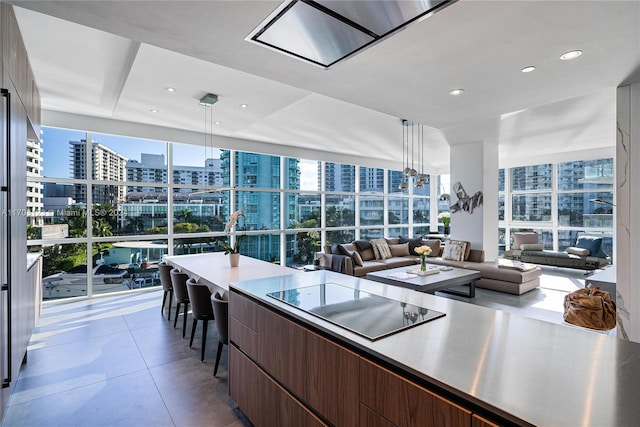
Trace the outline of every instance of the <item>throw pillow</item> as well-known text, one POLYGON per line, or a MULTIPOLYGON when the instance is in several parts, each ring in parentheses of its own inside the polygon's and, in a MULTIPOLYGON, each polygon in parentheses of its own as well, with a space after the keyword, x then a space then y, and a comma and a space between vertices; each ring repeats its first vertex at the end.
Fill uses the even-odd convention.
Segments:
POLYGON ((465 247, 466 246, 464 242, 456 241, 449 241, 445 246, 443 254, 443 259, 447 260, 458 261, 464 261, 465 247))
POLYGON ((408 246, 408 242, 403 244, 391 244, 390 243, 389 248, 393 257, 401 257, 408 256, 410 255, 408 246))
POLYGON ((589 250, 590 256, 602 258, 606 258, 607 254, 601 249, 602 243, 602 237, 590 236, 579 236, 576 243, 575 247, 589 250))
POLYGON ((428 255, 428 257, 438 257, 440 256, 441 246, 441 240, 437 239, 427 239, 422 243, 430 247, 432 250, 431 254, 428 255))
POLYGON ((421 246, 422 246, 423 243, 422 238, 416 238, 412 239, 406 238, 399 236, 399 242, 400 244, 405 243, 409 243, 408 247, 410 255, 417 255, 415 252, 415 248, 421 246))
POLYGON ((544 248, 543 244, 535 243, 526 243, 520 245, 520 250, 525 251, 540 251, 544 250, 544 248))
POLYGON ((391 252, 387 243, 385 239, 372 239, 371 244, 373 248, 375 259, 387 259, 392 257, 391 252))
MULTIPOLYGON (((463 253, 464 251, 463 257, 460 261, 467 260, 468 260, 471 248, 471 243, 467 241, 452 240, 446 245, 448 245, 452 242, 459 244, 463 247, 463 253)), ((446 250, 446 246, 445 244, 445 248, 446 250)))
POLYGON ((351 256, 352 261, 354 265, 361 266, 363 265, 363 261, 359 253, 355 251, 354 251, 351 256))
POLYGON ((357 240, 352 243, 357 247, 358 251, 363 251, 371 248, 372 246, 371 242, 368 240, 357 240))
POLYGON ((568 247, 565 251, 569 254, 571 254, 585 257, 589 256, 590 252, 589 249, 585 249, 574 247, 568 247))
POLYGON ((522 244, 535 244, 539 243, 539 238, 537 232, 515 232, 513 235, 513 239, 514 245, 513 243, 512 249, 520 249, 522 244))
POLYGON ((338 244, 337 252, 333 252, 342 255, 349 256, 351 257, 354 251, 349 249, 346 245, 340 244, 339 246, 338 244))
POLYGON ((371 243, 367 240, 358 240, 354 242, 354 243, 363 261, 367 261, 374 260, 375 257, 371 243))

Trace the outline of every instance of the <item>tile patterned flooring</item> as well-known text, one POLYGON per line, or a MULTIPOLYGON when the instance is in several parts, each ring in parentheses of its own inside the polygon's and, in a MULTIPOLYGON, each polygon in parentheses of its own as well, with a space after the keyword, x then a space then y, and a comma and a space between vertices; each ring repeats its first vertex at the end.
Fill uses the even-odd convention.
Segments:
MULTIPOLYGON (((22 369, 3 422, 2 427, 60 426, 162 426, 197 427, 250 426, 249 422, 236 410, 228 395, 227 352, 225 347, 217 378, 212 376, 217 340, 215 325, 210 325, 204 364, 199 361, 201 329, 199 325, 192 350, 187 347, 192 317, 188 318, 187 339, 181 337, 180 318, 176 330, 160 312, 162 291, 154 290, 82 301, 46 305, 29 347, 28 362, 22 369)), ((562 320, 564 294, 584 286, 584 272, 550 267, 543 269, 541 287, 521 296, 479 289, 472 303, 540 320, 568 325, 562 320)), ((469 301, 465 298, 438 293, 439 296, 469 301)))

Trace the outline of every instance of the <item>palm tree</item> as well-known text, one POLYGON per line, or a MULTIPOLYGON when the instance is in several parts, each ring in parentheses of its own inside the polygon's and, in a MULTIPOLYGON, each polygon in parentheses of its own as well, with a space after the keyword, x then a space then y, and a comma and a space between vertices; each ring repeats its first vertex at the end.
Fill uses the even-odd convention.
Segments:
POLYGON ((183 223, 188 223, 190 219, 191 219, 193 215, 191 211, 188 209, 183 209, 176 214, 176 218, 181 218, 183 219, 183 223))
POLYGON ((111 226, 108 221, 102 218, 92 219, 92 228, 94 237, 107 237, 112 235, 112 231, 111 226))

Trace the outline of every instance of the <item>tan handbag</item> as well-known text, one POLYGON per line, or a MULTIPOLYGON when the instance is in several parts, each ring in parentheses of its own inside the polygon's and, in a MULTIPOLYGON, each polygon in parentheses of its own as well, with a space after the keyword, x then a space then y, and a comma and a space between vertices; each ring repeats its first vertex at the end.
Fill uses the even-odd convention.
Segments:
POLYGON ((598 330, 610 330, 616 326, 616 305, 608 292, 602 291, 598 288, 591 288, 579 289, 566 295, 564 303, 565 310, 563 316, 565 321, 572 324, 583 327, 598 330))

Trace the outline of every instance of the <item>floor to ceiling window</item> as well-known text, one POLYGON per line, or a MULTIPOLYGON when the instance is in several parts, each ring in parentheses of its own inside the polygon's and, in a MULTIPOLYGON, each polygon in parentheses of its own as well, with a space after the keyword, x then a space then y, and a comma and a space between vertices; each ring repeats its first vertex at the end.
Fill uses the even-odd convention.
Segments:
POLYGON ((499 214, 500 228, 499 232, 500 252, 508 249, 514 232, 525 231, 536 231, 540 236, 540 241, 546 249, 561 251, 575 244, 578 236, 584 234, 603 236, 603 250, 612 257, 613 253, 613 233, 614 229, 613 202, 614 163, 612 158, 591 160, 578 160, 569 162, 545 164, 511 168, 507 170, 501 169, 499 175, 499 214))
MULTIPOLYGON (((224 250, 218 241, 230 241, 242 234, 241 254, 294 267, 309 264, 323 243, 343 243, 358 239, 423 235, 444 229, 437 216, 448 209, 448 175, 431 176, 423 186, 401 191, 402 171, 247 152, 206 148, 185 144, 120 137, 112 135, 44 128, 43 141, 30 146, 28 164, 29 250, 44 252, 44 299, 81 296, 160 285, 156 266, 165 254, 176 255, 224 250), (242 209, 244 217, 229 236, 223 231, 232 212, 242 209)), ((499 221, 500 251, 507 249, 514 231, 538 230, 545 248, 560 250, 572 245, 580 233, 598 234, 605 237, 605 251, 612 252, 613 215, 611 203, 613 199, 613 159, 605 159, 518 167, 499 171, 499 221)))
POLYGON ((290 265, 304 265, 313 262, 313 253, 321 249, 321 242, 347 242, 355 239, 428 233, 430 225, 430 184, 405 192, 398 190, 402 172, 369 167, 230 150, 220 150, 170 142, 146 140, 94 133, 44 128, 42 140, 31 152, 39 155, 30 161, 43 167, 31 169, 28 175, 30 198, 29 250, 44 252, 44 298, 49 299, 83 296, 159 285, 157 263, 166 254, 174 255, 224 250, 218 242, 242 235, 241 253, 264 260, 290 265), (230 236, 223 231, 232 212, 242 209, 244 216, 230 236))

